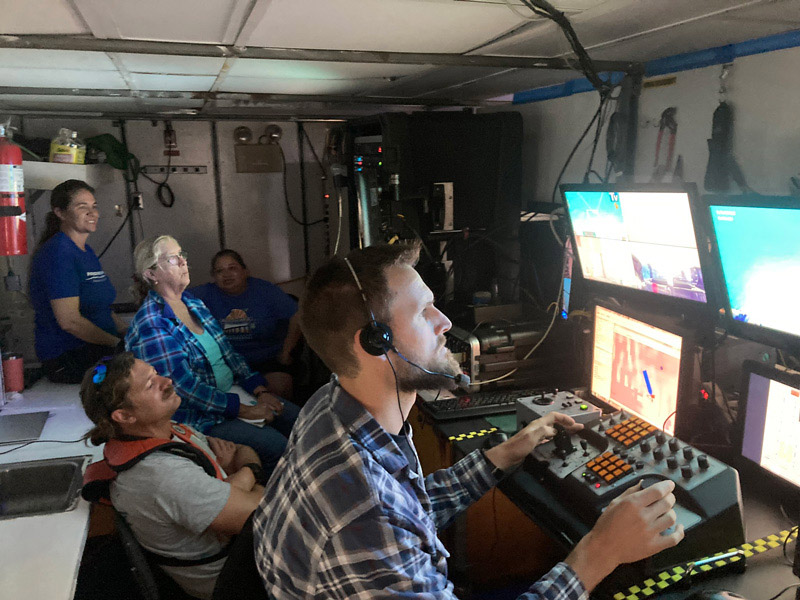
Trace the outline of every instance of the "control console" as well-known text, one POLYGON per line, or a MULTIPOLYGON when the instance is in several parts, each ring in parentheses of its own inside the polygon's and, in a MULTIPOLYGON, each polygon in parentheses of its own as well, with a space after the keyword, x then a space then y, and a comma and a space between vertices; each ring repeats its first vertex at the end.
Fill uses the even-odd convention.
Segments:
POLYGON ((523 397, 516 400, 517 425, 519 430, 531 422, 551 412, 559 412, 572 417, 576 422, 587 423, 599 419, 602 413, 601 409, 593 404, 577 397, 573 392, 554 390, 549 392, 542 391, 530 396, 523 397))
MULTIPOLYGON (((581 520, 591 527, 610 502, 628 488, 641 482, 644 488, 658 481, 669 479, 675 482, 676 514, 686 533, 684 540, 675 547, 664 551, 652 558, 649 567, 658 568, 697 558, 744 543, 744 534, 738 473, 734 469, 637 417, 619 412, 584 424, 584 429, 571 435, 561 428, 554 439, 535 448, 526 461, 525 468, 537 477, 581 520)), ((526 406, 518 400, 518 421, 528 418, 526 406)))

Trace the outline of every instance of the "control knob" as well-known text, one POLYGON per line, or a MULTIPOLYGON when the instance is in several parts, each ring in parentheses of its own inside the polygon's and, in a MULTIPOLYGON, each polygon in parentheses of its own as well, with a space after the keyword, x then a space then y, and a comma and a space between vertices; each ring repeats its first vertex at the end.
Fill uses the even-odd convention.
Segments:
POLYGON ((684 465, 681 469, 682 476, 686 479, 692 478, 691 477, 693 473, 692 469, 690 465, 684 465))
POLYGON ((658 445, 662 445, 665 443, 666 439, 665 435, 662 431, 658 431, 655 436, 655 440, 658 445))
POLYGON ((640 448, 643 453, 646 453, 650 451, 650 446, 649 441, 645 440, 640 443, 640 448))
POLYGON ((678 465, 677 460, 674 456, 671 456, 667 458, 667 465, 670 470, 673 470, 677 469, 678 465))
POLYGON ((701 470, 705 470, 709 468, 708 456, 704 455, 699 455, 697 459, 698 465, 701 470))
POLYGON ((693 451, 691 447, 685 447, 683 450, 683 454, 684 458, 688 461, 691 461, 693 457, 693 451))
POLYGON ((660 462, 664 457, 663 449, 659 447, 658 447, 653 450, 653 457, 656 462, 660 462))
POLYGON ((677 439, 678 438, 673 438, 669 440, 668 446, 671 452, 676 453, 678 452, 679 448, 679 443, 677 439))

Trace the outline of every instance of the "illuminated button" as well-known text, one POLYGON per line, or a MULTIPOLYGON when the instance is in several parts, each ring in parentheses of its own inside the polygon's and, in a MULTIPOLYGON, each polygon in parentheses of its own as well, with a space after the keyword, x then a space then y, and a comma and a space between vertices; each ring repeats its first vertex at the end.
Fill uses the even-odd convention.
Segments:
POLYGON ((580 404, 579 407, 579 409, 583 411, 588 410, 588 408, 589 408, 587 404, 580 404))
POLYGON ((621 468, 623 472, 631 471, 632 467, 630 464, 624 464, 621 468))

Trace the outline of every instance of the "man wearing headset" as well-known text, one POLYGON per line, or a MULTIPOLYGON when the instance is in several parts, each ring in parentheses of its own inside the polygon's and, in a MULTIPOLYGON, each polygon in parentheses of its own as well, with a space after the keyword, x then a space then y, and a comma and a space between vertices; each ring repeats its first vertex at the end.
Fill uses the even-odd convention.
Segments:
MULTIPOLYGON (((556 423, 573 432, 582 427, 569 417, 554 412, 532 423, 504 443, 485 451, 474 451, 453 466, 423 477, 405 420, 419 390, 453 387, 459 378, 458 365, 443 343, 451 322, 433 305, 433 295, 414 269, 420 246, 376 246, 349 253, 347 259, 334 258, 312 275, 300 308, 301 326, 309 344, 336 375, 304 405, 286 451, 269 482, 254 519, 256 562, 267 592, 276 600, 292 598, 454 598, 453 586, 447 577, 447 553, 436 533, 492 487, 504 473, 518 466, 535 446, 556 434, 556 423)), ((522 598, 582 599, 618 565, 639 560, 678 543, 684 535, 680 525, 669 535, 659 535, 675 523, 673 483, 665 480, 642 490, 636 486, 614 501, 569 556, 533 585, 522 598)))

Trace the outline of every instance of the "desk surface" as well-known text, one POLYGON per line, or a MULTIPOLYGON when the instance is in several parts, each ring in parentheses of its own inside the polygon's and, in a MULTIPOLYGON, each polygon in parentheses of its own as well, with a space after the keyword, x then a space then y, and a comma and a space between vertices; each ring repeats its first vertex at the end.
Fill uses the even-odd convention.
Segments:
MULTIPOLYGON (((558 499, 544 486, 524 470, 519 470, 499 486, 509 498, 567 551, 588 531, 587 526, 562 506, 558 499)), ((786 587, 800 582, 793 574, 791 566, 784 557, 781 548, 776 548, 762 554, 758 554, 748 559, 745 573, 740 575, 729 574, 699 582, 690 590, 673 590, 658 597, 667 600, 682 600, 698 589, 726 589, 736 592, 750 600, 763 600, 776 594, 786 587)), ((778 499, 757 471, 749 472, 740 472, 746 537, 748 541, 789 529, 798 524, 789 522, 781 513, 778 499)), ((466 420, 444 422, 434 425, 450 439, 460 454, 465 454, 483 444, 485 437, 479 435, 467 438, 458 434, 491 429, 491 424, 480 417, 466 420)), ((789 591, 780 600, 790 600, 795 597, 794 591, 789 591)))
MULTIPOLYGON (((74 510, 55 514, 0 520, 0 591, 3 598, 22 598, 56 600, 68 600, 73 599, 78 570, 87 534, 89 519, 89 504, 81 499, 74 510)), ((77 440, 92 426, 79 404, 78 385, 60 385, 41 380, 23 393, 22 397, 4 406, 0 415, 47 410, 51 413, 40 436, 40 440, 77 440)), ((15 448, 20 448, 0 456, 0 464, 60 457, 92 455, 94 461, 100 457, 103 450, 80 441, 69 443, 37 442, 24 447, 12 445, 0 446, 0 453, 15 448)))

